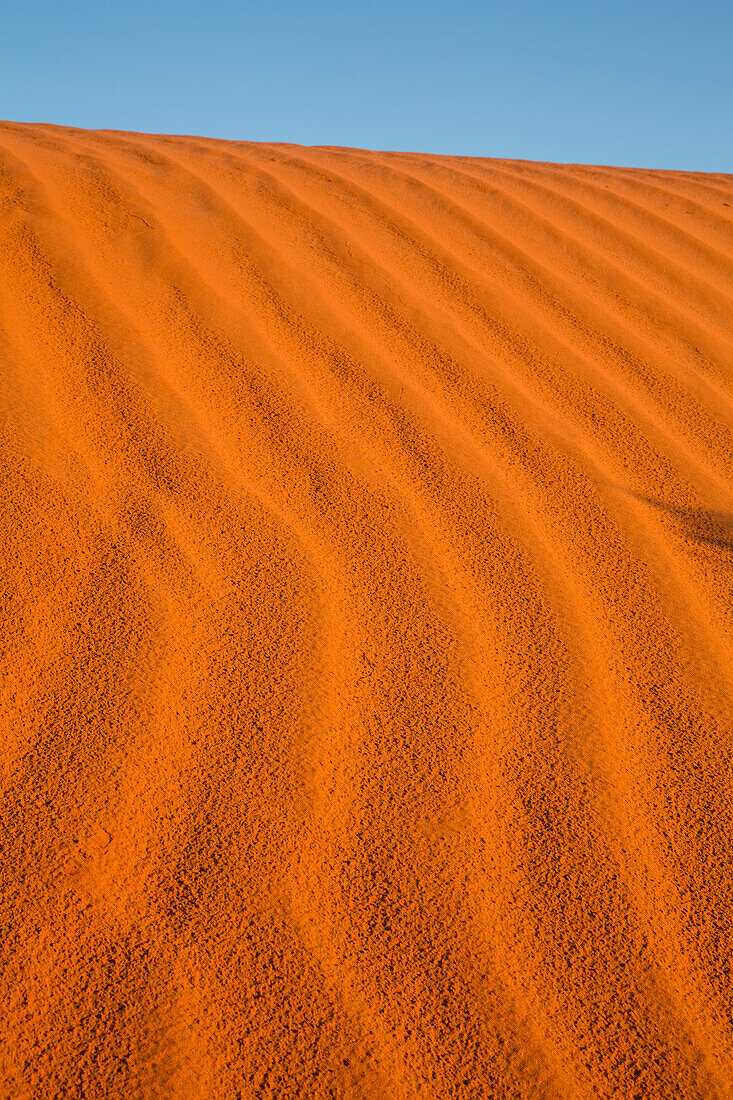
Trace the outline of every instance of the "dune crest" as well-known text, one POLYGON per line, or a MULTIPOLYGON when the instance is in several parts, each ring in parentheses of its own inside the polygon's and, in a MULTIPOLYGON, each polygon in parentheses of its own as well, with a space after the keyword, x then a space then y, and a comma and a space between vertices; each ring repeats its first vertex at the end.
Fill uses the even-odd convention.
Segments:
POLYGON ((2 123, 0 130, 0 419, 3 577, 2 944, 5 1007, 0 1094, 9 1097, 725 1097, 733 1095, 731 947, 733 887, 733 177, 213 141, 2 123))

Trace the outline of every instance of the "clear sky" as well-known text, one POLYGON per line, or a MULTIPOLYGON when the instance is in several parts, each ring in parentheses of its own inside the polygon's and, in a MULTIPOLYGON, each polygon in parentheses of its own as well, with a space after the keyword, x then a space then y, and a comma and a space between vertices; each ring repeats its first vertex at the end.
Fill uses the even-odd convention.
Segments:
POLYGON ((619 0, 605 5, 594 0, 491 0, 270 0, 266 2, 139 0, 6 0, 0 32, 0 118, 86 127, 528 159, 733 172, 733 3, 729 0, 619 0))

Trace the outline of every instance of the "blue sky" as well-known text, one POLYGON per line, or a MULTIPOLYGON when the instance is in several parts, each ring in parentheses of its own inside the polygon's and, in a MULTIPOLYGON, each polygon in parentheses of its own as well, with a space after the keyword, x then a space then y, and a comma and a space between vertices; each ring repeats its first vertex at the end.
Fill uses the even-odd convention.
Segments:
POLYGON ((608 3, 506 0, 502 3, 432 0, 343 0, 195 3, 188 0, 137 2, 8 0, 0 38, 0 118, 87 127, 485 156, 733 172, 733 5, 729 1, 608 3))

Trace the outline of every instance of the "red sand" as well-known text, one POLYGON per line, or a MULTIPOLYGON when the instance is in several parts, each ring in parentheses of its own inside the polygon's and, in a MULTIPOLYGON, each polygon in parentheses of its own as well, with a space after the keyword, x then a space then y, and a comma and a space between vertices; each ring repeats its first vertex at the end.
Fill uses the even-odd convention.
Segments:
POLYGON ((733 1095, 733 794, 733 177, 259 145, 4 124, 0 128, 3 704, 2 811, 3 1097, 724 1097, 733 1095))

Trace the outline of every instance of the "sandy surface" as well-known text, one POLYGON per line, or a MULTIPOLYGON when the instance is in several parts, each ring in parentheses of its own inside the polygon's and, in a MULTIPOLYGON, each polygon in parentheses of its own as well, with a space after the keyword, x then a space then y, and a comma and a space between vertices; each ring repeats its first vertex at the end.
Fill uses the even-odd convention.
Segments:
POLYGON ((733 177, 218 142, 3 124, 0 128, 0 477, 2 500, 2 1097, 548 1097, 727 1097, 733 1094, 733 786, 733 177))

